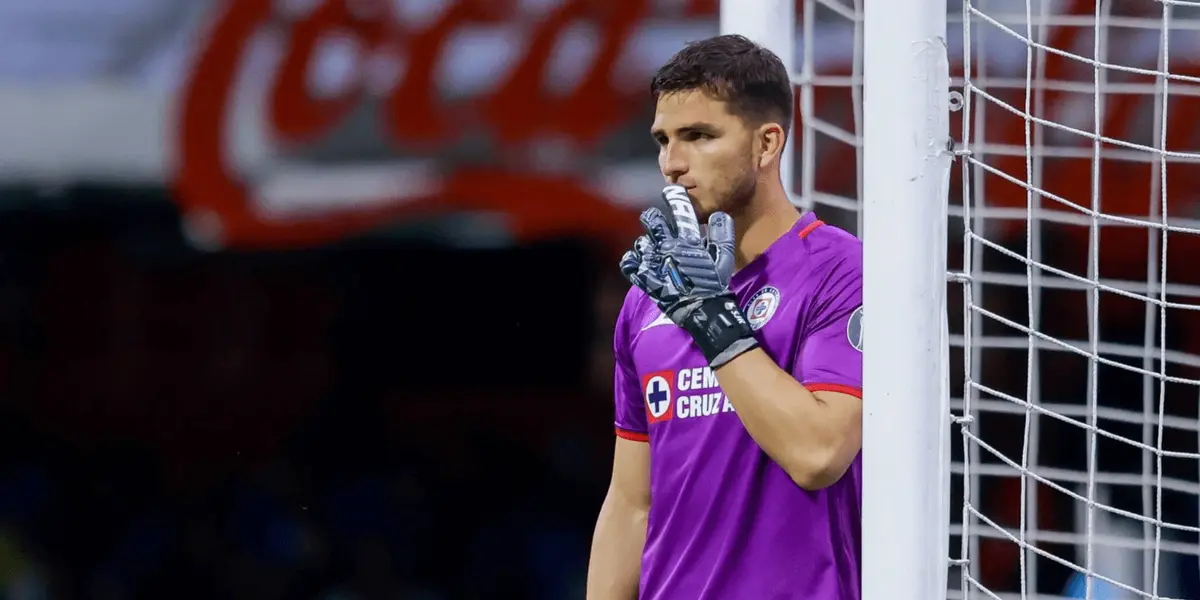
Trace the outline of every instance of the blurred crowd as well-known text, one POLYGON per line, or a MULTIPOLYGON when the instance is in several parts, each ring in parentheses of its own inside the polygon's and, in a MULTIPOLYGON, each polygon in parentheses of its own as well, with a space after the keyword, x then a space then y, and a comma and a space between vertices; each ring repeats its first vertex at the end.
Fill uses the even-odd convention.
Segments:
POLYGON ((9 434, 18 421, 9 421, 7 441, 40 452, 36 458, 6 461, 3 473, 3 537, 0 541, 0 578, 6 599, 79 598, 281 599, 456 598, 579 598, 588 539, 589 499, 597 493, 593 484, 554 468, 538 468, 547 458, 482 431, 448 438, 451 448, 433 444, 366 458, 340 453, 348 462, 290 460, 283 457, 186 491, 164 486, 161 468, 147 450, 132 443, 85 452, 9 434), (426 456, 430 453, 461 455, 451 463, 426 456))
POLYGON ((0 315, 0 597, 5 600, 94 599, 547 599, 581 598, 591 526, 606 484, 612 437, 607 368, 611 343, 599 319, 609 319, 624 290, 598 269, 609 266, 588 246, 570 241, 503 251, 458 251, 422 243, 373 240, 302 254, 203 255, 169 234, 156 241, 150 231, 180 231, 166 205, 118 205, 95 193, 82 209, 67 193, 63 210, 15 212, 0 226, 0 264, 4 270, 0 315), (541 273, 557 273, 549 287, 527 287, 541 273))

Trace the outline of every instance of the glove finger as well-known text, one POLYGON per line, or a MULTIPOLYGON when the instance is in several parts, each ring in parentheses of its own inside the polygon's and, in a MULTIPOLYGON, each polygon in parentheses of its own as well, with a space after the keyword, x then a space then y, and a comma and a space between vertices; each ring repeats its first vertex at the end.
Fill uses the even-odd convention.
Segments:
POLYGON ((715 265, 715 270, 719 279, 724 286, 729 283, 735 267, 735 249, 734 226, 732 218, 724 212, 714 212, 708 220, 708 249, 715 265))
POLYGON ((657 254, 657 250, 654 244, 648 235, 643 235, 638 237, 634 244, 634 251, 641 257, 651 257, 657 254))
POLYGON ((732 250, 735 241, 734 226, 732 218, 726 213, 718 211, 713 213, 708 220, 708 241, 712 244, 724 245, 732 250))
POLYGON ((671 185, 664 188, 662 192, 662 198, 666 203, 670 214, 672 218, 673 230, 677 237, 689 244, 700 245, 701 235, 698 218, 696 214, 690 197, 684 187, 677 185, 671 185))
POLYGON ((637 274, 638 279, 642 282, 641 288, 657 302, 669 301, 677 295, 677 292, 669 280, 665 279, 661 271, 643 263, 637 274))
POLYGON ((647 232, 650 240, 653 244, 661 244, 675 237, 670 223, 668 219, 661 210, 656 207, 652 207, 644 210, 640 217, 640 221, 647 232))
POLYGON ((644 283, 639 273, 642 263, 642 258, 636 251, 630 250, 625 253, 619 263, 620 272, 634 285, 638 287, 643 287, 644 283))

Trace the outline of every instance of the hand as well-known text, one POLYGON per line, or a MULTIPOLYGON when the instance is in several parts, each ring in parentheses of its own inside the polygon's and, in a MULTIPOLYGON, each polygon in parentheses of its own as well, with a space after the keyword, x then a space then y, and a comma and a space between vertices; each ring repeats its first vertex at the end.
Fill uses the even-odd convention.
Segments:
POLYGON ((732 219, 724 213, 714 213, 709 220, 707 240, 701 237, 698 221, 686 192, 678 186, 670 186, 662 192, 670 218, 659 208, 650 208, 643 213, 641 220, 648 233, 638 239, 633 250, 626 254, 622 262, 622 270, 631 281, 651 295, 665 313, 671 315, 691 301, 714 297, 728 292, 728 285, 734 269, 734 239, 732 219))
POLYGON ((662 193, 668 213, 654 206, 642 214, 641 221, 647 232, 636 241, 633 249, 622 258, 621 270, 630 281, 649 295, 666 315, 690 333, 714 369, 758 345, 729 287, 729 282, 734 270, 734 237, 732 220, 726 213, 716 212, 709 218, 707 239, 701 236, 699 223, 686 190, 679 186, 668 186, 662 193))

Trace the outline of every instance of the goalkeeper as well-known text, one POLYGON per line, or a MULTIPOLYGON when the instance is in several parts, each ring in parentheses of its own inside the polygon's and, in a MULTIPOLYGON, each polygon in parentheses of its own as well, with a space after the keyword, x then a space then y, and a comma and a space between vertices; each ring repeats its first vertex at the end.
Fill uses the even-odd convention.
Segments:
POLYGON ((860 587, 862 272, 861 243, 854 237, 792 207, 781 181, 780 161, 792 115, 793 99, 789 76, 778 57, 740 36, 720 36, 688 45, 658 71, 650 88, 657 104, 652 133, 659 147, 659 166, 668 184, 662 208, 650 208, 641 216, 646 232, 621 261, 621 270, 634 285, 625 298, 614 332, 616 444, 611 484, 596 524, 587 583, 588 600, 857 600, 860 587))

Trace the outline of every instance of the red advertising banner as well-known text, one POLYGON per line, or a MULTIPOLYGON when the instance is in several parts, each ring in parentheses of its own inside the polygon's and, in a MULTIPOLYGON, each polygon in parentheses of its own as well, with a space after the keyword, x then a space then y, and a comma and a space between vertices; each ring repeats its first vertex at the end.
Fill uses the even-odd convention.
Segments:
MULTIPOLYGON (((319 140, 341 124, 363 103, 365 78, 336 98, 315 97, 306 81, 319 42, 332 34, 351 39, 362 55, 393 55, 406 61, 404 74, 382 99, 373 118, 390 143, 412 152, 433 155, 469 133, 487 132, 503 153, 543 136, 556 136, 586 151, 646 106, 645 84, 623 87, 614 71, 634 28, 650 9, 648 0, 606 1, 568 0, 544 15, 523 15, 514 12, 514 3, 494 0, 459 0, 424 28, 407 30, 390 14, 389 3, 329 0, 297 20, 280 24, 272 0, 224 1, 200 47, 180 99, 176 193, 185 214, 216 216, 224 246, 291 246, 328 241, 368 229, 388 219, 451 210, 477 210, 503 213, 518 239, 565 234, 625 237, 637 227, 629 209, 612 203, 578 176, 540 172, 530 167, 440 164, 432 187, 416 197, 400 188, 394 201, 279 220, 254 209, 252 184, 242 179, 228 160, 228 127, 238 74, 253 38, 268 27, 282 28, 288 42, 270 85, 265 116, 271 137, 285 147, 319 140), (471 26, 509 23, 525 32, 520 58, 495 90, 455 104, 436 90, 435 75, 456 35, 471 26), (581 67, 579 83, 566 95, 551 94, 546 73, 563 33, 582 19, 593 25, 601 42, 592 63, 581 67)), ((681 7, 687 15, 715 11, 715 2, 693 1, 681 7)))

